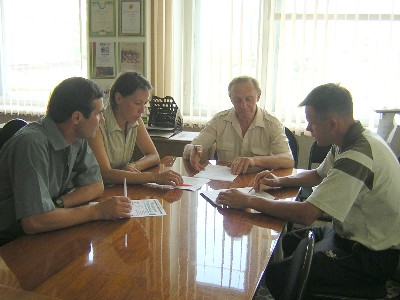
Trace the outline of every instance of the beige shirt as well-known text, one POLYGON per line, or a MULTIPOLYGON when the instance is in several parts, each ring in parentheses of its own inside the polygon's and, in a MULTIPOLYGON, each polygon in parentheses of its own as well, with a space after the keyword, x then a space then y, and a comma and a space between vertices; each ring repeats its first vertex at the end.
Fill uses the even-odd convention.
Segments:
POLYGON ((284 126, 274 117, 261 108, 257 107, 256 115, 252 123, 244 136, 242 134, 241 128, 234 108, 223 111, 217 114, 207 123, 205 127, 193 141, 192 144, 202 145, 206 152, 215 142, 217 150, 218 160, 226 162, 230 162, 236 157, 241 156, 245 157, 264 156, 285 153, 291 154, 287 138, 284 131, 284 126))
POLYGON ((105 109, 104 114, 105 122, 100 125, 100 129, 103 135, 104 144, 107 155, 110 162, 111 167, 115 169, 121 169, 125 167, 131 161, 135 146, 136 142, 137 132, 138 123, 132 124, 128 124, 126 136, 119 126, 117 122, 113 112, 110 105, 105 109))

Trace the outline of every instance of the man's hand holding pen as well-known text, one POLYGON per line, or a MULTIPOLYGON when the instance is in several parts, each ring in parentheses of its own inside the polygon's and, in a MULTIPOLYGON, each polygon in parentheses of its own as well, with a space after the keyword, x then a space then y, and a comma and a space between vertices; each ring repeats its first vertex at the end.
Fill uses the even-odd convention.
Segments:
POLYGON ((193 145, 190 155, 190 162, 193 168, 198 172, 202 170, 204 170, 204 168, 201 164, 201 161, 203 153, 203 149, 202 145, 193 145))
POLYGON ((280 177, 276 176, 271 172, 274 170, 266 170, 257 174, 254 180, 254 188, 257 192, 258 191, 260 190, 262 186, 273 187, 280 187, 282 186, 280 182, 280 177))

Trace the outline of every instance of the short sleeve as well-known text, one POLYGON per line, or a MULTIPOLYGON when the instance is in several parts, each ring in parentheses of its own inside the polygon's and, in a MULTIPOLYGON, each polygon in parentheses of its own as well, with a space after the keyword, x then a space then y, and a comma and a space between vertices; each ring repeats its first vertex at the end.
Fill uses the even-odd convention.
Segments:
POLYGON ((17 220, 23 217, 38 214, 45 212, 54 210, 54 206, 49 191, 49 184, 52 180, 49 176, 49 155, 46 141, 39 136, 35 138, 35 134, 28 136, 23 136, 15 142, 21 144, 12 148, 14 153, 10 153, 9 168, 11 170, 11 183, 15 202, 16 216, 17 220))
POLYGON ((83 186, 89 185, 94 183, 101 182, 102 180, 101 172, 98 164, 93 152, 89 146, 86 140, 81 140, 80 143, 81 143, 72 172, 72 182, 74 187, 83 186))

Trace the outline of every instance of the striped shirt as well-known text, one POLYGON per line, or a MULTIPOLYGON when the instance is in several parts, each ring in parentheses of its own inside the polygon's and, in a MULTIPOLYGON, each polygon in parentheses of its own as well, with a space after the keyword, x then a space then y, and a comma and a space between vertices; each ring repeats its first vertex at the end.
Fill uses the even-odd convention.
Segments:
POLYGON ((318 174, 324 179, 307 200, 314 205, 333 217, 333 224, 335 232, 344 238, 356 241, 373 250, 382 250, 390 248, 400 248, 400 235, 398 231, 400 227, 400 167, 396 157, 386 143, 377 135, 363 128, 358 121, 349 131, 342 148, 334 146, 324 161, 317 169, 318 174))

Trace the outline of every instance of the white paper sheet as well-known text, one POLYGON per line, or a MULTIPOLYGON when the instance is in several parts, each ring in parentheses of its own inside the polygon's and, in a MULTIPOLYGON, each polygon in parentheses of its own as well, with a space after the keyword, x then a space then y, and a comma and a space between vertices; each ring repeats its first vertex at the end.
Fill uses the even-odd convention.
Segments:
POLYGON ((208 164, 205 169, 194 175, 194 177, 207 178, 211 180, 230 181, 232 181, 238 176, 236 175, 231 174, 231 168, 230 168, 226 166, 214 165, 208 164))
MULTIPOLYGON (((216 190, 204 191, 200 193, 202 197, 208 201, 209 203, 215 207, 219 205, 216 204, 216 200, 220 192, 229 190, 227 189, 219 189, 221 190, 216 190)), ((237 188, 237 190, 247 194, 250 195, 254 195, 263 198, 271 200, 275 200, 275 197, 264 191, 260 191, 256 192, 257 191, 253 190, 250 192, 249 191, 253 188, 249 187, 245 187, 247 188, 237 188)))
POLYGON ((205 184, 209 182, 210 180, 206 178, 198 178, 186 176, 182 176, 183 180, 184 180, 183 185, 179 186, 166 185, 162 185, 154 183, 149 183, 145 185, 149 186, 164 189, 177 189, 195 191, 199 189, 205 184))
MULTIPOLYGON (((140 200, 130 200, 132 207, 131 212, 131 216, 134 217, 161 216, 166 215, 166 213, 162 206, 158 200, 159 199, 144 199, 140 200)), ((89 203, 89 205, 96 205, 100 202, 96 202, 94 201, 89 203)))
POLYGON ((131 202, 132 207, 131 214, 132 217, 138 217, 157 216, 161 216, 166 215, 166 213, 159 201, 156 199, 145 199, 143 200, 130 200, 131 202))

